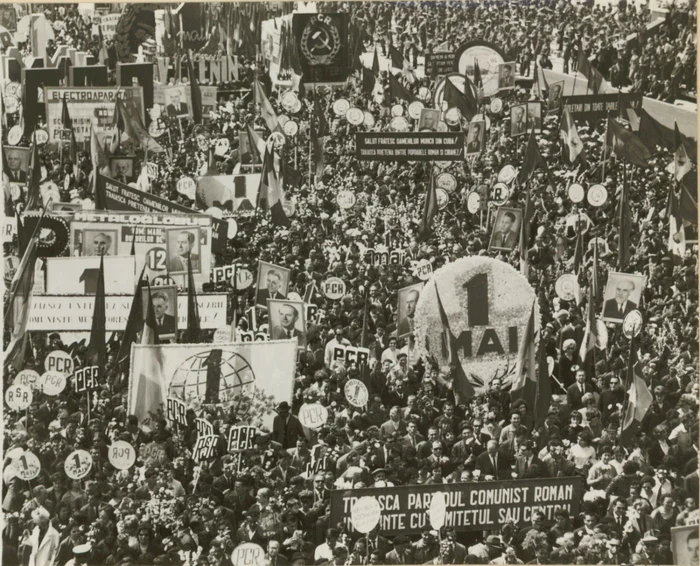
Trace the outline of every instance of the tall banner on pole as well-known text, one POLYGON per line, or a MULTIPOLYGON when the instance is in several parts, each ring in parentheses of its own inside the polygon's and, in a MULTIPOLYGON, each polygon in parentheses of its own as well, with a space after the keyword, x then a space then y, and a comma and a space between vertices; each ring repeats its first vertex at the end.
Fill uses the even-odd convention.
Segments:
POLYGON ((306 13, 293 15, 293 33, 305 84, 320 83, 326 84, 333 83, 344 83, 350 74, 348 36, 348 15, 343 13, 311 14, 306 13))

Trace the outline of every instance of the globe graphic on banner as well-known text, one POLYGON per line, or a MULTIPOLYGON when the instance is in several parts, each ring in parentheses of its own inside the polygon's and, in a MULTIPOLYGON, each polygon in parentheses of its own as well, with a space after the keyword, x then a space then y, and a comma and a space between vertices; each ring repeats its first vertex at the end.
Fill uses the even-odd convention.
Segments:
POLYGON ((202 352, 194 355, 185 360, 175 371, 169 390, 168 395, 187 401, 197 399, 205 403, 222 403, 238 395, 249 394, 255 385, 255 375, 248 361, 236 352, 214 349, 206 352, 202 352))

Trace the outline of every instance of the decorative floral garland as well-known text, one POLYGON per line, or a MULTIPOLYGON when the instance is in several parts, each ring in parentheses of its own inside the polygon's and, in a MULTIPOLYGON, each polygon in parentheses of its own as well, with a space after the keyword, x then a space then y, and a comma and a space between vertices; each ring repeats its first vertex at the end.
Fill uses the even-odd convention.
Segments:
MULTIPOLYGON (((518 353, 508 352, 508 344, 503 339, 503 330, 510 326, 518 325, 518 344, 522 345, 533 303, 536 299, 535 292, 525 277, 507 263, 491 258, 480 256, 470 256, 448 263, 436 271, 420 293, 415 316, 416 342, 420 355, 425 359, 434 358, 438 363, 441 371, 449 371, 449 360, 442 355, 442 338, 443 332, 435 290, 436 285, 440 292, 440 298, 453 334, 457 338, 461 330, 469 328, 467 313, 467 292, 462 285, 479 274, 486 273, 489 281, 488 305, 489 309, 489 327, 497 330, 505 353, 501 355, 494 353, 472 358, 471 362, 462 364, 477 394, 486 390, 491 380, 497 376, 504 384, 512 381, 515 376, 515 369, 518 353)), ((472 353, 476 354, 485 327, 473 327, 472 332, 472 353)), ((536 304, 535 331, 540 329, 540 317, 539 308, 536 304)), ((463 359, 461 350, 458 356, 463 359)))

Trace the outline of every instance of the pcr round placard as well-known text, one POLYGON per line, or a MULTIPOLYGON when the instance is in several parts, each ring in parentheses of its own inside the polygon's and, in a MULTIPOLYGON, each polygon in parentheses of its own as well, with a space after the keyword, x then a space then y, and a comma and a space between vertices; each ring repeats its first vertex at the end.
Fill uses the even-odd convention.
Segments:
POLYGON ((7 136, 7 140, 9 145, 17 145, 21 140, 23 132, 19 125, 14 125, 9 131, 7 136))
POLYGON ((21 479, 27 481, 31 480, 37 477, 41 470, 41 463, 37 456, 32 451, 25 451, 18 457, 14 458, 13 465, 17 476, 21 479))
POLYGON ((23 385, 15 384, 7 389, 5 395, 5 401, 9 408, 15 411, 23 411, 31 404, 33 397, 31 389, 23 385))
POLYGON ((363 117, 364 125, 368 128, 372 128, 375 124, 376 122, 374 117, 373 114, 368 111, 364 111, 363 113, 363 117))
POLYGON ((375 497, 371 496, 363 496, 356 500, 352 506, 351 511, 351 516, 352 526, 359 532, 364 534, 368 533, 374 529, 378 523, 381 517, 381 508, 379 503, 375 497))
POLYGON ((449 202, 449 196, 448 192, 444 189, 440 188, 436 188, 436 194, 438 209, 442 210, 446 208, 449 202))
POLYGON ((412 119, 417 120, 420 118, 421 112, 425 105, 420 101, 414 101, 409 104, 408 109, 408 114, 412 119))
POLYGON ((444 120, 448 126, 455 126, 459 124, 462 115, 460 110, 455 107, 451 108, 448 108, 444 115, 444 120))
POLYGON ((288 91, 282 95, 281 100, 281 104, 284 109, 289 112, 293 112, 293 108, 295 107, 297 102, 300 102, 297 95, 292 91, 288 91))
POLYGON ((69 454, 64 463, 64 469, 69 478, 74 479, 82 479, 88 475, 92 466, 92 457, 86 450, 78 449, 69 454))
POLYGON ((321 404, 315 403, 305 404, 302 405, 299 411, 298 416, 300 423, 305 427, 314 430, 318 429, 325 425, 328 419, 329 415, 327 408, 321 404))
POLYGON ((504 183, 508 184, 514 179, 516 174, 515 169, 512 165, 506 165, 498 172, 498 181, 504 183))
POLYGON ((14 380, 14 384, 22 385, 31 389, 39 389, 40 385, 38 382, 40 377, 38 373, 31 369, 24 369, 17 374, 14 380))
POLYGON ((400 104, 396 104, 392 106, 391 111, 391 116, 394 117, 400 117, 404 115, 404 109, 402 105, 400 104))
POLYGON ((362 110, 358 108, 349 108, 345 114, 346 121, 352 125, 357 125, 361 124, 364 120, 364 114, 362 110))
POLYGON ((347 111, 350 107, 350 104, 348 100, 344 98, 340 98, 334 102, 333 106, 333 110, 337 117, 344 117, 347 111))
POLYGON ((557 280, 555 284, 555 292, 559 298, 565 301, 574 301, 578 294, 579 286, 578 281, 576 276, 572 274, 562 274, 557 280))
POLYGON ((192 178, 188 177, 181 177, 177 182, 177 191, 190 199, 194 199, 195 195, 196 188, 196 184, 192 178))
POLYGON ((503 103, 501 99, 497 97, 496 97, 491 100, 490 105, 490 111, 495 114, 500 113, 503 107, 503 103))
POLYGON ((284 124, 283 129, 285 134, 290 137, 294 137, 298 132, 298 125, 295 121, 290 119, 284 124))
POLYGON ((471 214, 475 214, 480 211, 481 202, 481 198, 478 192, 474 191, 470 191, 467 197, 467 209, 471 214))
POLYGON ((346 210, 352 208, 356 202, 356 198, 355 194, 351 191, 347 190, 340 190, 336 196, 336 201, 340 209, 346 210))
POLYGON ((489 203, 492 203, 496 206, 501 206, 505 204, 510 197, 510 189, 506 184, 501 182, 495 184, 489 188, 489 203))
POLYGON ((231 557, 231 562, 233 566, 262 566, 265 561, 265 552, 262 547, 254 543, 243 543, 235 548, 232 552, 231 557))
POLYGON ((244 290, 251 286, 253 282, 253 276, 251 272, 247 269, 243 268, 236 268, 236 286, 237 290, 244 290))
POLYGON ((418 277, 421 281, 427 281, 433 273, 432 265, 428 259, 422 259, 415 264, 413 271, 414 276, 418 277))
POLYGON ((568 193, 569 199, 574 203, 579 203, 583 201, 585 196, 585 192, 582 186, 578 183, 574 183, 569 186, 568 193))
POLYGON ((43 393, 50 396, 57 396, 64 390, 67 382, 66 376, 58 371, 48 371, 40 376, 39 382, 43 393))
POLYGON ((453 193, 456 189, 457 185, 456 179, 454 175, 448 172, 441 172, 436 178, 436 187, 443 189, 449 193, 453 193))
POLYGON ((587 193, 587 198, 588 202, 591 206, 598 207, 602 206, 607 201, 608 195, 607 189, 603 185, 597 184, 590 187, 587 193))
POLYGON ((408 121, 402 116, 397 116, 392 119, 390 123, 390 128, 397 132, 403 132, 408 131, 409 127, 408 121))
POLYGON ((338 300, 346 294, 346 283, 341 279, 336 277, 332 277, 325 280, 321 285, 321 290, 325 297, 332 300, 338 300))
POLYGON ((344 386, 344 394, 349 403, 354 406, 360 408, 367 405, 369 394, 367 386, 361 381, 357 379, 349 379, 344 386))
POLYGON ((227 221, 228 226, 227 229, 227 235, 228 239, 232 239, 235 238, 238 232, 238 226, 237 221, 233 218, 228 218, 227 221))
POLYGON ((119 440, 112 443, 108 449, 108 458, 110 463, 116 468, 120 470, 125 470, 131 468, 134 464, 136 460, 136 452, 133 446, 128 442, 119 440))
POLYGON ((624 318, 622 326, 624 335, 629 339, 637 336, 640 334, 643 324, 643 316, 639 310, 636 309, 629 312, 624 318))

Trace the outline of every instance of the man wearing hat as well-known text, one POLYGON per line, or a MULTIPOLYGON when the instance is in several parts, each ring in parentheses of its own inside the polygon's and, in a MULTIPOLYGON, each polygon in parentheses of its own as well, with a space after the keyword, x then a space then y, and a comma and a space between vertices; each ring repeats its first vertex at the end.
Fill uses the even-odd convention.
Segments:
POLYGON ((75 566, 88 564, 89 560, 91 559, 92 553, 92 547, 90 543, 78 545, 73 547, 73 558, 68 561, 64 566, 75 566))
POLYGON ((282 445, 282 448, 286 450, 296 446, 297 439, 305 436, 302 425, 297 418, 291 414, 291 410, 289 404, 285 401, 279 403, 276 410, 278 414, 274 419, 273 424, 272 439, 282 445))
POLYGON ((374 483, 373 487, 394 487, 394 484, 386 479, 387 477, 387 473, 385 468, 378 468, 371 472, 374 479, 374 483))
POLYGON ((385 563, 390 565, 397 564, 413 564, 413 557, 410 548, 410 540, 405 535, 399 535, 394 538, 393 544, 394 549, 388 553, 385 558, 385 563))

